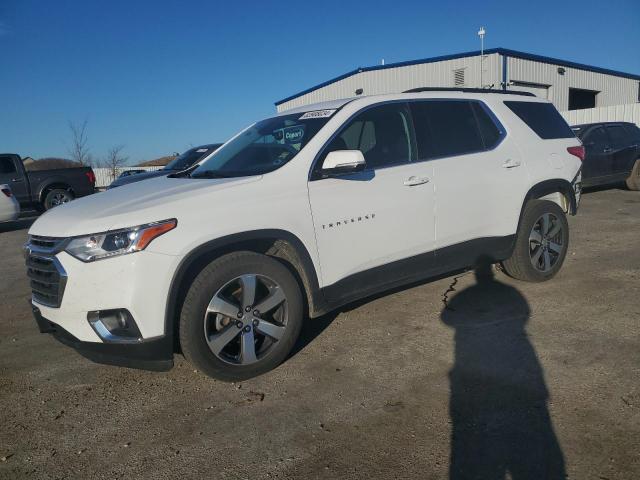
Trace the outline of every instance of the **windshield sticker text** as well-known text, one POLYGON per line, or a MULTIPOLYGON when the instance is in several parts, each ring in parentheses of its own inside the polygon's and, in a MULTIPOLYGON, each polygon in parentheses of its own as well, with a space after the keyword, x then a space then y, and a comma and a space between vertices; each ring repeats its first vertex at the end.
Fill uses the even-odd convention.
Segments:
POLYGON ((336 109, 329 109, 327 110, 323 110, 313 111, 307 112, 300 117, 299 120, 313 119, 322 118, 326 118, 330 117, 334 112, 335 114, 336 109))

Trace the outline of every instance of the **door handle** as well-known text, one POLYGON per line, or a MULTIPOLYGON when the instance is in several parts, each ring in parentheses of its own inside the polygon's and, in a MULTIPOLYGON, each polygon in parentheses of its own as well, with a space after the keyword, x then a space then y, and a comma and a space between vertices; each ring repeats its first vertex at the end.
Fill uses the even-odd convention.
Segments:
POLYGON ((431 180, 427 177, 420 177, 412 176, 403 182, 404 186, 415 186, 425 184, 429 182, 431 180))
POLYGON ((609 147, 605 147, 607 148, 604 148, 603 153, 609 153, 613 151, 613 148, 609 147))
POLYGON ((518 160, 507 159, 502 165, 503 168, 510 168, 519 167, 521 164, 522 163, 518 160))
POLYGON ((11 179, 11 182, 17 183, 18 182, 22 182, 23 180, 23 178, 15 178, 11 179))

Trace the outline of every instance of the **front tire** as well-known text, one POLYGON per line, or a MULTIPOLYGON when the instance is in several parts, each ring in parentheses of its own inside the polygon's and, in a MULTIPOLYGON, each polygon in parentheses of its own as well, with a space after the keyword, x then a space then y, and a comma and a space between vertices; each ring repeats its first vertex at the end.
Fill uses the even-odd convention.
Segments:
POLYGON ((541 282, 553 278, 561 268, 568 249, 569 235, 568 223, 564 212, 556 203, 545 200, 532 200, 526 204, 516 238, 515 246, 510 258, 502 262, 502 266, 508 275, 519 280, 534 282, 541 282))
POLYGON ((299 285, 287 267, 272 257, 251 252, 236 252, 221 257, 213 261, 203 269, 190 286, 182 309, 179 326, 180 345, 186 358, 206 375, 225 381, 238 381, 260 375, 278 366, 291 351, 300 333, 303 319, 303 301, 299 285))
POLYGON ((640 158, 636 159, 635 163, 630 175, 626 180, 626 185, 629 190, 638 191, 640 190, 640 158))

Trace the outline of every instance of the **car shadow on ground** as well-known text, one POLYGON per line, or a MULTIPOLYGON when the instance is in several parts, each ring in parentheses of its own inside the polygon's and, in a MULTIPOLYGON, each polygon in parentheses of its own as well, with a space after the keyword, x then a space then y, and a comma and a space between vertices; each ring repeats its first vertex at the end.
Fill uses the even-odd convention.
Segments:
POLYGON ((290 359, 302 351, 312 342, 342 313, 346 313, 361 307, 377 299, 434 282, 460 273, 465 270, 461 269, 414 282, 387 290, 349 303, 317 318, 306 318, 303 324, 298 340, 287 358, 290 359))
POLYGON ((582 193, 587 194, 595 193, 607 190, 613 190, 630 191, 627 187, 625 182, 618 182, 616 183, 583 187, 582 189, 582 193))
POLYGON ((454 480, 511 478, 515 480, 564 479, 566 474, 563 455, 554 431, 547 405, 549 393, 545 383, 543 370, 525 329, 530 313, 529 304, 518 290, 495 279, 490 263, 476 269, 476 284, 457 293, 445 295, 441 321, 455 331, 455 363, 450 372, 450 398, 449 409, 452 425, 449 479, 454 480))
POLYGON ((0 223, 0 233, 6 233, 20 230, 27 229, 34 223, 37 217, 30 217, 26 218, 20 218, 15 221, 11 222, 6 222, 0 223))
POLYGON ((351 302, 326 314, 316 318, 306 318, 303 324, 300 336, 288 358, 289 359, 299 353, 318 337, 340 314, 349 312, 378 299, 387 296, 440 280, 462 272, 462 270, 455 271, 414 282, 387 290, 380 293, 371 295, 359 300, 351 302))

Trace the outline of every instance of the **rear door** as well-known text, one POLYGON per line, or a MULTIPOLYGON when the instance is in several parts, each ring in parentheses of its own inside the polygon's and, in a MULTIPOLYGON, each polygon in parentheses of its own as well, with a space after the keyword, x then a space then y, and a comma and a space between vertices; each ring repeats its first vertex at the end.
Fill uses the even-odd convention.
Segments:
POLYGON ((411 103, 417 138, 425 137, 418 145, 421 158, 428 159, 434 170, 436 201, 436 256, 446 261, 447 252, 454 252, 454 260, 466 265, 477 261, 480 254, 491 254, 504 238, 514 234, 516 230, 524 193, 527 189, 527 174, 519 151, 508 138, 504 129, 488 107, 483 102, 463 100, 429 100, 411 103))
POLYGON ((604 127, 599 126, 589 130, 582 139, 586 154, 582 169, 582 175, 583 181, 593 180, 613 174, 613 151, 611 145, 611 141, 604 127))
POLYGON ((0 155, 0 184, 7 184, 11 189, 18 202, 23 205, 30 201, 28 183, 18 162, 21 162, 20 158, 16 155, 0 155))
POLYGON ((636 149, 632 140, 622 125, 611 125, 606 127, 606 129, 611 139, 612 154, 613 158, 612 165, 612 174, 620 174, 630 172, 632 163, 635 159, 636 149))

